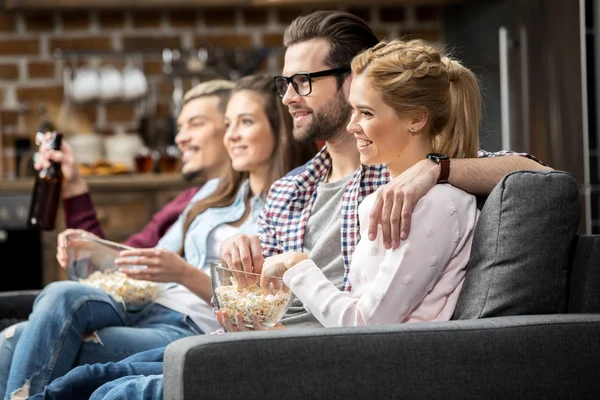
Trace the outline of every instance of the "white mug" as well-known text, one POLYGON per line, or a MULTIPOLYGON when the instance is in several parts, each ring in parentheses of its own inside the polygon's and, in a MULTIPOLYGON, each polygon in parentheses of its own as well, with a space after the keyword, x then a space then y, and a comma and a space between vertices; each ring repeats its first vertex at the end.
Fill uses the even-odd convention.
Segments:
POLYGON ((123 78, 121 72, 113 66, 107 65, 99 69, 100 91, 99 96, 102 101, 113 101, 122 99, 123 93, 123 78))
POLYGON ((148 87, 148 83, 145 75, 139 68, 135 67, 129 67, 129 66, 124 69, 122 74, 123 84, 123 96, 125 100, 135 100, 140 98, 147 94, 148 87))
POLYGON ((97 99, 100 91, 100 81, 99 76, 96 70, 90 67, 83 67, 78 69, 72 82, 71 95, 73 99, 77 102, 83 103, 97 99))

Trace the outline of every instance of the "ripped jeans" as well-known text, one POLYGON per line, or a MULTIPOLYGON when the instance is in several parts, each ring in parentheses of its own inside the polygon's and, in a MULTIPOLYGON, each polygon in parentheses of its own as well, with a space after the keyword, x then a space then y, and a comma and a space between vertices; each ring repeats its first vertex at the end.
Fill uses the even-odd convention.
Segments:
POLYGON ((28 321, 5 329, 0 335, 0 399, 9 400, 12 393, 25 388, 25 395, 33 395, 39 392, 51 381, 63 375, 76 366, 87 364, 115 362, 139 352, 165 346, 180 338, 203 333, 189 317, 155 303, 151 303, 138 312, 127 312, 122 305, 100 290, 85 284, 69 281, 50 283, 37 298, 28 321))

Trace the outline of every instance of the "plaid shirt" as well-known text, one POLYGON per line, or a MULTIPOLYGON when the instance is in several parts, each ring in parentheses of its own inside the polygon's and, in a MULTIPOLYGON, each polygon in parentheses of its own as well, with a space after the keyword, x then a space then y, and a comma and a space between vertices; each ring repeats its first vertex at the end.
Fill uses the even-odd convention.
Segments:
MULTIPOLYGON (((305 229, 316 197, 318 184, 327 178, 331 165, 331 157, 324 146, 315 157, 302 167, 295 170, 275 182, 270 188, 265 207, 259 218, 259 232, 264 258, 285 252, 303 252, 305 229)), ((379 187, 389 182, 390 176, 385 165, 362 166, 353 175, 344 192, 342 200, 341 239, 341 249, 343 256, 345 272, 344 277, 344 290, 352 290, 348 281, 349 269, 354 248, 360 239, 360 232, 358 218, 358 206, 366 196, 372 193, 379 187)), ((480 150, 478 156, 482 158, 509 155, 517 155, 524 156, 544 164, 531 155, 505 151, 493 153, 480 150)))

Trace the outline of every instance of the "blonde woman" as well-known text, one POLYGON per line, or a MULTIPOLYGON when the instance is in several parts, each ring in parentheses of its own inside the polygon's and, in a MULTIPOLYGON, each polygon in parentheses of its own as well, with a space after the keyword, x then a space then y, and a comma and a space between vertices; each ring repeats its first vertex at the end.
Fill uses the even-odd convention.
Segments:
MULTIPOLYGON (((463 282, 472 242, 473 232, 479 214, 474 196, 448 184, 440 184, 432 188, 415 206, 410 236, 395 249, 385 249, 381 233, 375 242, 367 240, 370 214, 375 200, 374 194, 365 198, 358 208, 362 238, 354 249, 349 276, 351 291, 340 291, 304 253, 286 253, 266 259, 262 272, 264 276, 282 275, 285 282, 302 302, 305 308, 327 327, 447 320, 452 316, 463 282)), ((442 154, 451 158, 477 156, 481 98, 477 80, 471 71, 424 42, 417 40, 407 42, 396 40, 380 43, 355 57, 352 63, 353 76, 349 99, 352 115, 347 130, 354 134, 362 165, 386 164, 392 178, 396 177, 424 158, 440 158, 442 154)))

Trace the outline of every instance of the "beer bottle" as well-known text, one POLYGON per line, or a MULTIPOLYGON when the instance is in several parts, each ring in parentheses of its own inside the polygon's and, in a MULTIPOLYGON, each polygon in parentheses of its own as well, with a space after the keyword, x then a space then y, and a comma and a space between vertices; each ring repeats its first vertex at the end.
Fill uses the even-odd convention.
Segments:
MULTIPOLYGON (((61 191, 63 180, 63 176, 60 163, 51 160, 49 167, 40 169, 36 174, 34 186, 32 194, 28 219, 27 224, 30 229, 45 230, 54 230, 55 224, 56 216, 60 200, 61 191)), ((54 132, 49 143, 50 147, 54 150, 59 150, 62 142, 62 134, 54 132)))

